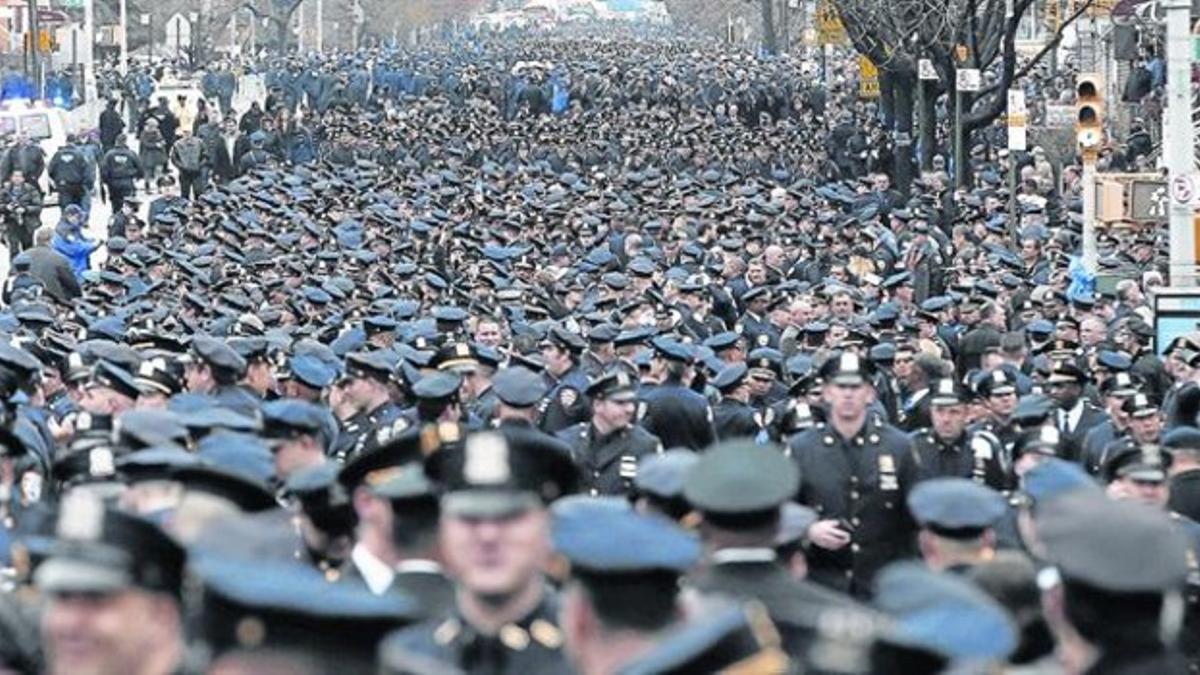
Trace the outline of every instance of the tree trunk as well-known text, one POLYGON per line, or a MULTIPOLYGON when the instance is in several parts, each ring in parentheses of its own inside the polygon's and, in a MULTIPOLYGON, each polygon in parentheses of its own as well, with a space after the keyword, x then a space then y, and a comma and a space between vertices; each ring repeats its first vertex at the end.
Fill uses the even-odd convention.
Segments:
POLYGON ((908 195, 913 177, 913 120, 915 88, 917 81, 915 73, 907 70, 889 73, 886 78, 891 85, 894 122, 893 127, 894 163, 894 176, 895 186, 901 195, 908 195))
POLYGON ((881 70, 878 77, 879 81, 880 96, 879 99, 880 110, 885 128, 889 130, 895 130, 895 119, 896 115, 894 98, 895 94, 895 80, 890 72, 881 70))
POLYGON ((971 186, 972 174, 970 163, 970 150, 972 146, 973 127, 967 123, 966 117, 972 109, 974 100, 973 93, 965 92, 955 96, 962 107, 962 125, 960 155, 955 161, 961 161, 961 166, 956 166, 956 187, 965 188, 971 186))
POLYGON ((926 83, 920 82, 916 85, 922 87, 923 97, 921 98, 918 112, 919 116, 919 128, 921 153, 920 158, 921 170, 926 171, 932 170, 932 158, 938 152, 937 137, 937 118, 936 114, 937 98, 926 83))
POLYGON ((763 45, 764 50, 768 53, 773 54, 777 54, 777 42, 775 30, 774 19, 773 4, 772 0, 760 0, 760 5, 762 17, 763 45))

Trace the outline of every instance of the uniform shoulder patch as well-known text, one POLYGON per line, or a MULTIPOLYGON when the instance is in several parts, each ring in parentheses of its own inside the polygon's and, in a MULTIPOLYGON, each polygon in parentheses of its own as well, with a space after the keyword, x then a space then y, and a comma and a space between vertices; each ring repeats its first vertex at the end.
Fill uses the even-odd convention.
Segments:
POLYGON ((579 394, 575 389, 568 387, 563 387, 559 394, 559 401, 564 408, 570 407, 579 400, 579 394))
POLYGON ((988 460, 993 459, 993 444, 985 437, 977 435, 972 438, 970 444, 971 450, 976 458, 988 460))

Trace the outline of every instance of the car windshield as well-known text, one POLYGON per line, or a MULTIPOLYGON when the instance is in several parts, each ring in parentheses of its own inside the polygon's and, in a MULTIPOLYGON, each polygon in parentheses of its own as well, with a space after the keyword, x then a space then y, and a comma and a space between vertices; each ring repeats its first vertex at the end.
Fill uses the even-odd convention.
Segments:
POLYGON ((50 124, 48 115, 41 113, 20 115, 20 131, 31 140, 38 141, 50 138, 51 134, 50 124))

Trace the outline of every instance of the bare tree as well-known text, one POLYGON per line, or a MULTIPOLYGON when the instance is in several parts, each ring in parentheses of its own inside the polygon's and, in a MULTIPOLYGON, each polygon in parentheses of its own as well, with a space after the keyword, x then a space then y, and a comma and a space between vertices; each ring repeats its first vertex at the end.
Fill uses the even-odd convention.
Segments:
POLYGON ((254 16, 256 20, 263 21, 274 28, 275 38, 267 43, 268 47, 276 51, 283 52, 291 50, 295 45, 290 28, 292 17, 304 0, 244 0, 241 6, 254 16))
POLYGON ((973 68, 989 73, 991 83, 979 93, 950 96, 948 109, 952 115, 961 114, 962 138, 955 161, 957 180, 961 186, 969 180, 963 149, 970 146, 971 134, 993 123, 1005 110, 1007 90, 1058 45, 1066 28, 1093 5, 1096 0, 1084 0, 1076 4, 1074 12, 1062 21, 1044 49, 1019 69, 1015 38, 1022 18, 1034 8, 1032 0, 833 0, 853 46, 880 67, 881 89, 886 118, 896 141, 896 184, 906 192, 911 179, 913 119, 917 87, 923 87, 922 105, 917 112, 922 146, 926 149, 923 159, 927 163, 936 142, 936 111, 939 99, 953 92, 957 68, 973 68), (916 74, 920 59, 930 59, 938 80, 920 83, 916 74))

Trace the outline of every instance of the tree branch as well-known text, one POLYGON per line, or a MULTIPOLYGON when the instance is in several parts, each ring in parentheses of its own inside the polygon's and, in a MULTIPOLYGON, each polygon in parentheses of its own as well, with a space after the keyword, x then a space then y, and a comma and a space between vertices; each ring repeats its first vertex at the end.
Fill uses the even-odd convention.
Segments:
MULTIPOLYGON (((1061 41, 1066 29, 1095 4, 1095 0, 1085 0, 1072 14, 1062 21, 1052 37, 1024 66, 1015 72, 1012 81, 1021 80, 1031 72, 1046 55, 1057 48, 1061 41)), ((980 93, 989 94, 1008 87, 1009 83, 998 82, 980 93)))

